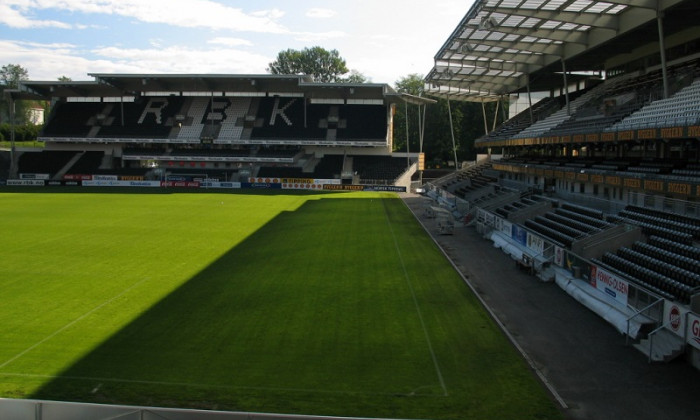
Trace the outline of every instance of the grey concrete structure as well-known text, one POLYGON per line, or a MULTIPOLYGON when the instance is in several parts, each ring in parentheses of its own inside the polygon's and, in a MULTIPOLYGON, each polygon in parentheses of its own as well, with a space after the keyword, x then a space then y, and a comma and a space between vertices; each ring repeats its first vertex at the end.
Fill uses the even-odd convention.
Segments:
POLYGON ((700 418, 700 373, 681 359, 665 364, 649 364, 646 357, 633 347, 625 345, 625 338, 602 319, 569 296, 554 283, 544 283, 518 269, 514 261, 477 233, 475 229, 457 225, 453 235, 437 235, 433 219, 422 218, 422 210, 430 199, 405 193, 404 201, 501 325, 550 391, 567 419, 581 419, 692 420, 700 418))

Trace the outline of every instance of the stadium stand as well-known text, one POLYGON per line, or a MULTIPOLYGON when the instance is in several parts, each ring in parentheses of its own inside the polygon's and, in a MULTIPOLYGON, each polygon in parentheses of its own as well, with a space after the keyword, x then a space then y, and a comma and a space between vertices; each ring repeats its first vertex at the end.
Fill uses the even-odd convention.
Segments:
POLYGON ((397 177, 403 173, 407 168, 407 163, 405 158, 393 158, 390 156, 353 155, 354 169, 363 182, 373 182, 380 181, 389 184, 393 184, 397 177))
MULTIPOLYGON (((51 98, 55 104, 39 137, 51 150, 91 150, 68 164, 55 162, 60 168, 52 168, 51 176, 101 174, 164 180, 169 173, 195 168, 203 173, 223 171, 225 179, 244 179, 255 176, 316 178, 352 182, 353 162, 346 157, 356 154, 379 156, 376 163, 363 163, 363 157, 357 160, 363 181, 371 184, 392 183, 407 170, 406 165, 393 165, 391 149, 392 139, 389 129, 394 107, 406 99, 388 86, 381 84, 314 84, 308 76, 236 75, 197 75, 198 87, 192 89, 192 78, 186 75, 163 75, 95 74, 95 83, 81 82, 78 91, 68 83, 48 82, 26 82, 16 94, 18 99, 51 98), (101 159, 91 151, 102 153, 101 159)), ((18 165, 20 172, 32 172, 43 165, 32 165, 37 157, 23 159, 18 165)), ((414 167, 418 157, 415 152, 409 160, 414 167)), ((429 102, 433 100, 412 98, 413 102, 429 102)), ((401 182, 410 188, 410 176, 401 182)))
POLYGON ((445 99, 484 102, 518 98, 518 103, 528 104, 495 129, 475 140, 475 147, 484 153, 481 165, 491 165, 479 179, 473 167, 431 182, 431 196, 445 203, 518 262, 529 266, 542 281, 553 281, 628 336, 651 361, 666 361, 685 353, 687 360, 700 369, 700 351, 687 336, 695 334, 687 329, 688 319, 700 319, 700 225, 700 145, 700 34, 697 23, 700 5, 690 0, 673 1, 656 10, 646 10, 641 1, 612 2, 535 0, 531 1, 478 0, 435 55, 435 65, 425 80, 427 94, 445 99), (636 24, 622 32, 611 32, 603 21, 620 23, 631 18, 636 24), (629 330, 630 318, 645 323, 638 336, 629 330), (668 313, 675 306, 684 316, 680 328, 668 313), (533 91, 545 98, 529 105, 533 91), (487 180, 487 193, 473 193, 472 189, 483 189, 487 180), (588 41, 579 43, 585 33, 588 41))

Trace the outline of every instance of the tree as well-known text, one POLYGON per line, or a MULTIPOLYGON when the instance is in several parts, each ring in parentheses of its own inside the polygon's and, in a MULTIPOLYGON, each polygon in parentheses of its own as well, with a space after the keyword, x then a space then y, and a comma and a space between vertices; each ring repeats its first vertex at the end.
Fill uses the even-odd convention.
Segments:
POLYGON ((321 47, 317 46, 310 48, 306 48, 300 51, 291 49, 279 52, 276 60, 270 63, 267 71, 272 74, 277 74, 281 75, 288 74, 302 74, 311 76, 315 82, 338 82, 343 80, 341 76, 349 71, 344 60, 336 49, 328 51, 321 47))
MULTIPOLYGON (((418 118, 418 110, 416 105, 397 104, 396 111, 394 117, 394 150, 406 152, 406 140, 407 134, 409 141, 409 150, 412 152, 418 152, 420 148, 419 141, 418 118), (405 127, 408 120, 408 135, 405 127)), ((416 96, 422 95, 423 91, 423 76, 418 74, 411 74, 398 80, 395 84, 395 90, 400 93, 404 93, 416 96)))
POLYGON ((350 69, 350 74, 347 78, 340 80, 340 81, 348 83, 357 84, 367 83, 371 82, 371 80, 363 74, 356 70, 352 69, 351 71, 350 69))
POLYGON ((0 81, 5 89, 16 89, 21 81, 28 80, 28 71, 20 65, 12 64, 8 64, 3 66, 0 70, 0 81))
POLYGON ((69 82, 73 80, 70 77, 63 75, 56 79, 60 82, 69 82))
MULTIPOLYGON (((426 154, 426 162, 442 166, 447 162, 454 161, 454 155, 448 107, 448 101, 440 98, 436 104, 428 106, 426 112, 423 150, 426 154)), ((482 109, 482 104, 477 102, 458 101, 452 100, 449 104, 452 116, 452 125, 454 129, 455 143, 458 161, 474 160, 476 156, 474 141, 485 134, 482 109)), ((409 148, 411 152, 419 151, 418 118, 417 106, 411 105, 405 106, 401 104, 396 107, 396 112, 394 116, 394 151, 406 151, 406 123, 408 119, 408 126, 409 148)), ((423 76, 416 74, 411 74, 398 80, 395 84, 395 90, 400 93, 405 93, 417 96, 424 96, 424 85, 423 76)), ((496 107, 495 101, 484 104, 487 115, 492 117, 496 107)), ((498 114, 498 122, 502 122, 502 113, 498 114)), ((490 131, 492 119, 488 126, 490 131)))
MULTIPOLYGON (((18 64, 6 64, 0 70, 0 122, 9 121, 10 117, 10 103, 4 93, 6 89, 17 89, 21 81, 28 80, 28 71, 18 64)), ((28 115, 28 110, 21 102, 17 102, 15 108, 15 121, 19 123, 23 123, 27 121, 28 115)))

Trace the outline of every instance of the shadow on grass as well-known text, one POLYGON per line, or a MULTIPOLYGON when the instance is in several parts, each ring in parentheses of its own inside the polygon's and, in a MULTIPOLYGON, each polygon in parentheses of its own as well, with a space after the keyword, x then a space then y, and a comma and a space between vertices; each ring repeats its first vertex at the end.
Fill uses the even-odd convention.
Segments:
MULTIPOLYGON (((374 232, 355 215, 369 212, 381 222, 388 216, 380 199, 330 197, 306 201, 297 211, 282 213, 225 254, 35 392, 30 398, 43 399, 252 411, 338 415, 397 415, 403 409, 413 413, 424 398, 432 396, 431 386, 425 387, 426 376, 434 380, 434 368, 406 356, 406 346, 424 346, 424 337, 398 335, 400 340, 389 339, 394 328, 403 328, 400 314, 382 309, 396 291, 377 288, 377 279, 366 276, 362 265, 372 265, 381 257, 368 239, 374 232), (356 257, 348 261, 343 242, 358 244, 356 257), (419 388, 418 397, 406 397, 419 388)), ((400 200, 386 198, 386 205, 403 206, 400 200)))

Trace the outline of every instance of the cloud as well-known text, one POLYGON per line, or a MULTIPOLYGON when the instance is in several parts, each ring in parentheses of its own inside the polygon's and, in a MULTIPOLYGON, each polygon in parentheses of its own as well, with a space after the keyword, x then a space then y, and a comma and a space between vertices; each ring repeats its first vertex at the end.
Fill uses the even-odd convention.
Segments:
POLYGON ((91 51, 96 56, 111 61, 115 67, 124 66, 137 67, 141 73, 218 73, 222 74, 251 73, 264 73, 270 59, 259 54, 228 48, 194 48, 175 45, 163 48, 149 48, 145 49, 112 47, 97 48, 91 51))
POLYGON ((331 18, 337 15, 337 12, 333 10, 329 9, 317 8, 312 8, 308 10, 307 9, 306 15, 307 17, 312 18, 331 18))
POLYGON ((97 48, 87 52, 74 45, 65 43, 34 43, 10 40, 0 40, 0 62, 19 63, 28 70, 30 80, 55 80, 62 75, 68 76, 73 80, 91 80, 87 73, 207 73, 230 74, 252 74, 263 73, 271 59, 262 55, 234 49, 218 47, 206 48, 192 48, 180 46, 158 47, 151 47, 143 49, 117 47, 113 46, 97 48))
MULTIPOLYGON (((0 3, 0 23, 13 28, 20 28, 24 29, 33 28, 39 28, 52 27, 64 29, 70 29, 72 26, 66 23, 53 20, 36 20, 26 17, 20 10, 12 7, 12 6, 17 4, 11 0, 7 3, 0 3)), ((22 12, 27 12, 23 7, 22 12)))
POLYGON ((181 27, 200 27, 212 29, 269 33, 288 33, 287 29, 277 22, 285 14, 277 9, 266 10, 246 13, 239 9, 209 0, 102 0, 98 1, 90 0, 4 0, 0 10, 0 22, 12 27, 19 28, 46 26, 52 26, 69 29, 74 26, 63 22, 32 20, 26 16, 33 10, 55 10, 73 13, 116 15, 132 18, 142 22, 166 24, 181 27))
POLYGON ((217 37, 211 39, 207 41, 208 44, 221 45, 229 47, 246 46, 251 46, 254 44, 247 40, 238 38, 224 37, 217 37))
POLYGON ((343 38, 347 36, 347 33, 340 31, 330 31, 326 32, 300 32, 294 33, 294 40, 302 42, 316 42, 323 41, 331 39, 343 38))

